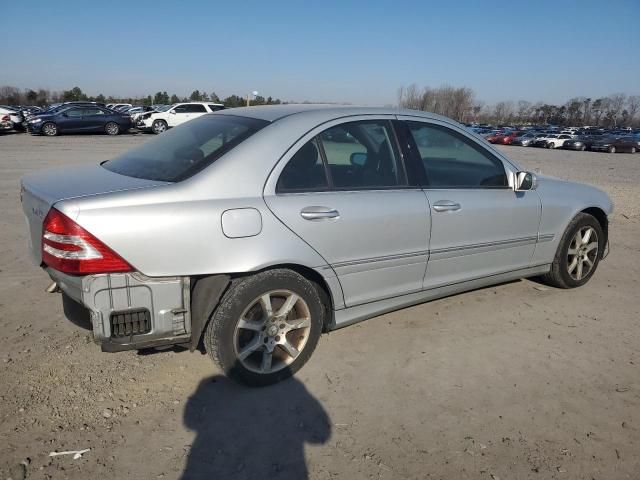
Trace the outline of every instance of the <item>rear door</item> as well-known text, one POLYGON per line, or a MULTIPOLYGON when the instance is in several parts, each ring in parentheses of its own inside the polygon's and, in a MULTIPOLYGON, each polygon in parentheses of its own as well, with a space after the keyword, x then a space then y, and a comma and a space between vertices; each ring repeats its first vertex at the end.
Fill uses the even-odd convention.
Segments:
POLYGON ((508 182, 508 172, 513 168, 462 130, 441 122, 418 121, 415 117, 403 117, 414 141, 412 151, 417 154, 426 174, 424 190, 429 200, 432 216, 430 256, 424 282, 424 289, 437 287, 511 271, 527 268, 530 264, 537 240, 541 211, 541 201, 536 191, 515 192, 508 182))
POLYGON ((341 120, 311 132, 292 147, 276 168, 265 190, 265 201, 275 215, 322 256, 335 272, 342 287, 347 307, 421 290, 427 261, 430 224, 430 212, 425 194, 419 187, 409 185, 391 123, 392 115, 385 118, 341 120))
POLYGON ((103 131, 104 126, 106 124, 105 117, 106 119, 105 112, 99 108, 95 107, 85 107, 83 110, 83 130, 90 131, 103 131))

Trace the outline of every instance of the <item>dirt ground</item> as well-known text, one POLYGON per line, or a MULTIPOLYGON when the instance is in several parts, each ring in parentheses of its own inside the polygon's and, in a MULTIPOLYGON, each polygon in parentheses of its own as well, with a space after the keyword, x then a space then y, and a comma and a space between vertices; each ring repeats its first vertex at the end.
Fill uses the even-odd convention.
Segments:
POLYGON ((610 193, 617 207, 611 223, 611 253, 586 287, 564 292, 525 280, 459 295, 388 314, 323 336, 313 358, 294 379, 265 389, 246 389, 224 379, 206 355, 174 350, 155 353, 101 353, 86 332, 65 320, 59 295, 45 293, 49 277, 28 262, 24 222, 19 203, 19 177, 31 171, 62 164, 96 163, 149 139, 150 135, 38 137, 17 134, 0 136, 0 464, 1 479, 173 479, 177 478, 234 479, 639 479, 640 472, 640 156, 501 147, 528 169, 600 186, 610 193), (50 451, 91 449, 75 461, 70 455, 49 457, 50 451))

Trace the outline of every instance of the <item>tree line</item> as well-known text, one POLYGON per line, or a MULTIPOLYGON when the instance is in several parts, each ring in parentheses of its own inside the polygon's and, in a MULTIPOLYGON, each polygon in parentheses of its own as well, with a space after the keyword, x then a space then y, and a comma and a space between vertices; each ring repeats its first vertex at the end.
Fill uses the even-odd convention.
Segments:
POLYGON ((427 111, 446 116, 463 123, 471 122, 501 124, 547 124, 567 126, 600 126, 605 127, 640 126, 640 95, 629 95, 618 93, 599 98, 575 97, 560 105, 549 104, 541 102, 533 103, 527 100, 511 101, 500 101, 490 106, 477 99, 472 88, 444 86, 435 88, 429 87, 420 88, 413 84, 406 87, 401 87, 398 91, 398 103, 400 107, 427 111))
MULTIPOLYGON (((154 94, 141 97, 124 97, 106 96, 101 93, 94 96, 88 95, 76 86, 69 90, 53 91, 46 89, 22 89, 12 86, 1 86, 0 91, 0 104, 11 105, 33 105, 40 106, 69 101, 93 101, 105 103, 128 103, 139 105, 171 104, 180 102, 199 101, 221 103, 228 107, 246 106, 246 97, 234 94, 222 99, 213 91, 209 93, 205 91, 195 90, 187 97, 181 97, 175 94, 170 95, 165 91, 159 91, 154 94)), ((270 96, 266 98, 261 95, 251 99, 251 105, 260 105, 279 104, 283 103, 280 99, 276 99, 270 96)))

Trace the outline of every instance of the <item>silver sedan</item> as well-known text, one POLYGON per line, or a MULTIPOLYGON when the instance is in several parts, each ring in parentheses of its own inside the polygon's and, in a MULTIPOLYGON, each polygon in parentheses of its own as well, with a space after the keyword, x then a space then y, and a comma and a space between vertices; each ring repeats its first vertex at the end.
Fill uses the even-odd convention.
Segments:
POLYGON ((310 358, 322 332, 339 328, 383 313, 436 298, 522 277, 541 276, 551 285, 568 289, 586 284, 606 252, 611 201, 605 193, 593 187, 532 174, 452 120, 423 112, 376 108, 286 105, 223 110, 188 122, 104 164, 38 172, 22 179, 22 202, 30 232, 30 247, 36 264, 41 265, 53 280, 50 291, 61 291, 67 314, 85 322, 104 352, 176 345, 205 349, 226 374, 249 385, 268 385, 292 375, 310 358))

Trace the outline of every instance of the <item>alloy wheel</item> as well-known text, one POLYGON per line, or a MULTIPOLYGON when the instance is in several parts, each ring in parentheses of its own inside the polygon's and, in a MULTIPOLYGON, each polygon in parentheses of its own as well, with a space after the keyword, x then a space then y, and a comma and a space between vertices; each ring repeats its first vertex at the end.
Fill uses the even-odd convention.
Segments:
POLYGON ((309 336, 311 325, 310 309, 302 297, 289 290, 279 290, 268 292, 253 300, 239 318, 234 331, 234 349, 237 360, 247 369, 258 374, 268 374, 276 372, 285 368, 295 360, 306 346, 309 336))
POLYGON ((42 131, 45 135, 50 136, 55 136, 57 133, 57 129, 56 125, 51 123, 47 123, 42 127, 42 131))
POLYGON ((597 234, 594 228, 590 226, 584 226, 579 229, 574 236, 569 246, 567 253, 567 270, 570 276, 575 280, 580 281, 590 273, 594 267, 597 257, 599 251, 597 234))
POLYGON ((157 121, 153 123, 153 131, 158 134, 161 133, 163 133, 167 128, 166 124, 164 122, 160 121, 157 121))
POLYGON ((117 135, 119 132, 119 126, 115 123, 111 122, 107 124, 105 128, 107 134, 112 135, 117 135))

